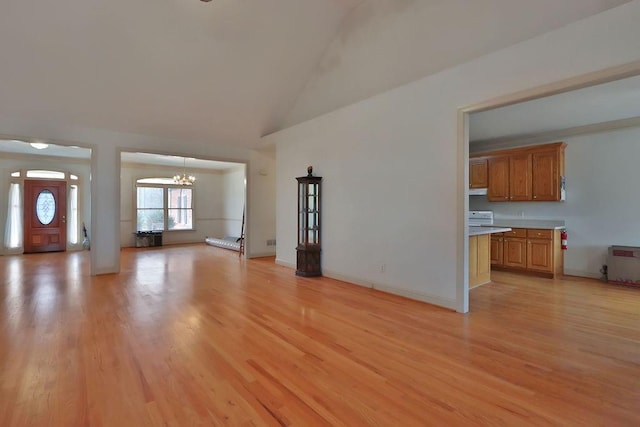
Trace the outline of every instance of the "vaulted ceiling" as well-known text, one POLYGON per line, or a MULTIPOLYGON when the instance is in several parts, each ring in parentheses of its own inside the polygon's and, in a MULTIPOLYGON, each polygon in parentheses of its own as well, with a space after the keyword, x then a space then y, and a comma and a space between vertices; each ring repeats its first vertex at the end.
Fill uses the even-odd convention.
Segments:
POLYGON ((444 0, 216 0, 206 3, 196 0, 71 0, 45 1, 5 0, 0 9, 0 116, 33 121, 59 123, 69 126, 104 129, 218 144, 237 144, 254 148, 262 135, 368 97, 461 62, 539 34, 623 3, 629 0, 444 0))

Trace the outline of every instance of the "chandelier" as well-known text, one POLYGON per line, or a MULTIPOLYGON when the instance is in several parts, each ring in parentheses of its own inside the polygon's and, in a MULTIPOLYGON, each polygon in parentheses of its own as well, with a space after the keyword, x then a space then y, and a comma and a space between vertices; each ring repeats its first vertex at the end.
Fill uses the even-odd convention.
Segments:
POLYGON ((174 182, 179 185, 193 185, 196 179, 194 176, 186 174, 186 158, 183 158, 183 171, 182 175, 178 174, 176 174, 173 178, 174 182))

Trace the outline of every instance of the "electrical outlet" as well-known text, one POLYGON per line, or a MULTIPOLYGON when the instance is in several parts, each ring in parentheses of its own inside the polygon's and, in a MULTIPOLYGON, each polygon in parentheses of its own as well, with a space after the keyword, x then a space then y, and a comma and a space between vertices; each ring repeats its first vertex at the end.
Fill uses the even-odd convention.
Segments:
POLYGON ((382 263, 384 264, 381 264, 380 268, 380 272, 383 273, 387 272, 386 271, 386 264, 382 263))

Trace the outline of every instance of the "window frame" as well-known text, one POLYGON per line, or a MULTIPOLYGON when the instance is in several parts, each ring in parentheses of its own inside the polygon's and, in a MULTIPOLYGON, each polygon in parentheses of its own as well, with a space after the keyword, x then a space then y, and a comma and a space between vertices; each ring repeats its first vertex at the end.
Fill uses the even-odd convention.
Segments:
POLYGON ((138 188, 157 188, 163 190, 163 230, 150 230, 148 231, 177 232, 191 232, 196 231, 195 204, 196 202, 194 185, 189 186, 185 186, 177 184, 163 184, 141 183, 138 181, 146 179, 159 179, 159 177, 147 177, 145 178, 138 178, 135 180, 134 197, 134 201, 133 205, 135 226, 136 232, 140 232, 142 230, 138 230, 138 213, 139 209, 146 210, 152 209, 156 210, 161 208, 138 208, 138 188), (169 189, 187 189, 191 190, 191 208, 169 208, 169 189), (191 211, 191 228, 169 229, 169 210, 177 210, 191 211))

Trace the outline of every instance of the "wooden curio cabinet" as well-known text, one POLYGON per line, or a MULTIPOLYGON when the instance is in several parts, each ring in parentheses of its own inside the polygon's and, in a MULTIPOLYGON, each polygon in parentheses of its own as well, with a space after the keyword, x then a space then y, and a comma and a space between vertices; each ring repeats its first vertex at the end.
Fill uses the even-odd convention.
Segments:
POLYGON ((298 183, 298 222, 297 227, 298 243, 296 248, 297 254, 297 262, 296 275, 306 277, 321 276, 321 213, 321 177, 314 177, 312 174, 312 167, 308 167, 308 176, 296 178, 298 183))

